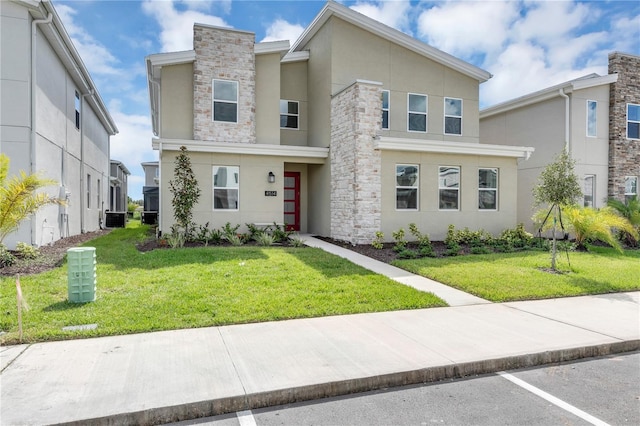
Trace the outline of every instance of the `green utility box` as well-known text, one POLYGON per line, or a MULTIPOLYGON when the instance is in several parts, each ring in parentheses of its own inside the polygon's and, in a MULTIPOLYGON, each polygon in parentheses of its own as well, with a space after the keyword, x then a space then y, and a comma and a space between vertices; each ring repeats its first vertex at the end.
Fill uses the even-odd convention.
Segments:
POLYGON ((96 273, 96 256, 94 247, 80 247, 67 249, 68 274, 68 301, 74 303, 82 303, 95 301, 96 295, 97 274, 96 273))

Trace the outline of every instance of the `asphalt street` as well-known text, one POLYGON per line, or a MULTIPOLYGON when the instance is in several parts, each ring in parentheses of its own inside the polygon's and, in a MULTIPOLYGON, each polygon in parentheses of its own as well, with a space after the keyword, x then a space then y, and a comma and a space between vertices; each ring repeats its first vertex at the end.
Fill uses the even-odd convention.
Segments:
POLYGON ((519 425, 640 425, 640 353, 637 352, 531 369, 520 370, 365 393, 342 397, 318 400, 177 423, 175 425, 253 426, 290 425, 494 425, 500 424, 519 425))

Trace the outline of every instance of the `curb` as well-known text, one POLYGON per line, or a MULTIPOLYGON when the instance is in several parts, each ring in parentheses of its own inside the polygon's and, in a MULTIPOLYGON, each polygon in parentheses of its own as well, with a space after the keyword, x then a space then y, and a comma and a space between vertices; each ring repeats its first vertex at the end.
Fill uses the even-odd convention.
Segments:
POLYGON ((210 417, 233 412, 256 409, 274 406, 396 387, 499 372, 499 371, 518 369, 628 352, 640 351, 640 339, 591 346, 547 351, 538 353, 440 366, 388 374, 298 387, 196 402, 126 413, 62 423, 57 425, 120 425, 125 424, 148 425, 166 424, 205 417, 210 417))

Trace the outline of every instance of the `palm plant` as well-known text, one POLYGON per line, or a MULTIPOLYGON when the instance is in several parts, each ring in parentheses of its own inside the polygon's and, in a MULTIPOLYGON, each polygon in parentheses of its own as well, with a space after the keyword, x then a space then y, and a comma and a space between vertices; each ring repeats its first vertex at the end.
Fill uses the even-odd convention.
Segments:
POLYGON ((621 252, 622 250, 620 243, 616 235, 616 230, 620 230, 628 233, 637 239, 638 233, 627 219, 617 214, 614 209, 607 207, 596 209, 589 207, 585 207, 572 206, 564 209, 565 213, 565 217, 575 235, 577 247, 585 247, 586 243, 597 240, 601 241, 611 246, 621 252))
MULTIPOLYGON (((627 219, 635 229, 637 233, 640 232, 640 199, 636 196, 634 196, 625 203, 616 199, 610 199, 607 204, 617 212, 621 216, 627 219)), ((632 234, 623 231, 627 244, 632 245, 638 244, 638 237, 634 238, 632 234)))
POLYGON ((4 154, 0 154, 0 245, 6 237, 6 236, 17 230, 21 222, 39 210, 43 206, 51 204, 61 204, 62 201, 43 192, 37 192, 40 188, 57 184, 52 180, 43 178, 36 174, 28 174, 21 170, 19 175, 7 178, 9 169, 10 159, 4 154))

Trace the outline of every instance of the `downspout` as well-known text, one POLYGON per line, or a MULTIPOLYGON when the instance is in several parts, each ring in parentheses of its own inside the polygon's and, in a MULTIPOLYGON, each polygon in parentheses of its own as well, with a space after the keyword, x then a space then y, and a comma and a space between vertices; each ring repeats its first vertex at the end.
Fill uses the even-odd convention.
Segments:
MULTIPOLYGON (((162 233, 162 220, 161 222, 162 214, 162 191, 160 187, 160 183, 162 179, 162 168, 161 168, 163 148, 162 143, 162 139, 160 135, 160 118, 159 114, 160 104, 160 89, 161 91, 160 83, 152 78, 148 80, 156 87, 157 95, 158 106, 158 110, 154 111, 152 110, 153 117, 152 120, 155 120, 156 128, 157 132, 154 135, 159 137, 158 172, 158 215, 157 219, 158 225, 157 229, 160 236, 162 233)), ((153 122, 152 125, 153 128, 153 122)))
POLYGON ((81 213, 80 217, 81 223, 81 233, 83 234, 86 232, 85 227, 85 213, 86 181, 84 151, 84 109, 85 97, 89 96, 93 96, 95 90, 91 89, 88 93, 81 95, 80 108, 80 118, 79 122, 80 130, 80 161, 81 159, 80 168, 81 177, 80 182, 81 186, 80 191, 80 203, 81 213))
MULTIPOLYGON (((36 173, 35 167, 36 157, 35 153, 36 145, 36 88, 37 82, 36 63, 37 57, 36 53, 37 29, 37 25, 42 24, 48 24, 52 22, 53 17, 52 13, 48 13, 47 18, 32 21, 31 34, 31 83, 29 87, 30 92, 31 112, 30 152, 30 165, 31 173, 36 173)), ((31 244, 36 246, 36 215, 32 215, 31 220, 31 244)))
POLYGON ((564 148, 568 154, 571 154, 570 135, 570 99, 568 95, 564 91, 561 87, 559 90, 559 95, 565 99, 565 146, 564 148))

